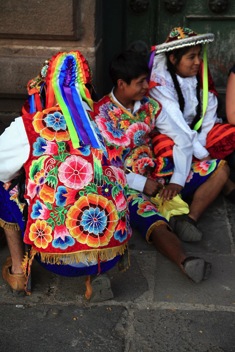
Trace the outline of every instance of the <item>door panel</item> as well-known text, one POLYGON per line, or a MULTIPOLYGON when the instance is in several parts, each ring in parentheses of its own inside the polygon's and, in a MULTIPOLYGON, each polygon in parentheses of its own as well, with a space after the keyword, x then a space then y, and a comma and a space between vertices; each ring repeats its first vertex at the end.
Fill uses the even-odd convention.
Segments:
POLYGON ((209 65, 216 87, 223 99, 224 97, 228 71, 235 61, 235 1, 221 0, 193 0, 122 0, 118 0, 120 6, 122 6, 122 13, 115 14, 119 19, 120 26, 115 29, 118 31, 120 41, 118 44, 119 49, 127 48, 132 41, 139 40, 144 40, 149 47, 164 42, 170 30, 176 26, 186 26, 194 30, 199 33, 211 32, 215 34, 215 41, 208 46, 209 65), (123 36, 119 35, 122 30, 123 36))

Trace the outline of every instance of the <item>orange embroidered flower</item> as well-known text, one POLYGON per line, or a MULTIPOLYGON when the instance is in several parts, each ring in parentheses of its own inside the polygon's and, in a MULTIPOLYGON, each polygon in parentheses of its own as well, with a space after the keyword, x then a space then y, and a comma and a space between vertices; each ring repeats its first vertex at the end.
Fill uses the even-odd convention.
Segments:
POLYGON ((118 215, 115 207, 113 202, 104 197, 100 195, 92 194, 88 194, 87 196, 83 196, 78 199, 75 203, 69 210, 67 214, 66 225, 71 235, 72 236, 77 239, 78 242, 82 243, 94 248, 106 246, 110 241, 114 234, 115 229, 118 223, 118 215))
POLYGON ((45 183, 44 185, 43 183, 41 190, 39 191, 39 195, 41 199, 45 202, 54 203, 55 197, 55 189, 49 186, 49 185, 45 183))
POLYGON ((51 236, 52 230, 52 229, 47 223, 45 220, 41 220, 37 219, 35 223, 31 224, 29 231, 29 239, 34 242, 34 245, 39 248, 43 248, 43 249, 47 248, 49 244, 52 240, 52 234, 51 236))
POLYGON ((54 140, 59 141, 66 141, 70 139, 66 124, 64 117, 60 111, 59 110, 58 112, 56 108, 51 108, 35 114, 33 118, 33 124, 35 131, 39 133, 41 137, 45 138, 45 139, 50 141, 54 140))

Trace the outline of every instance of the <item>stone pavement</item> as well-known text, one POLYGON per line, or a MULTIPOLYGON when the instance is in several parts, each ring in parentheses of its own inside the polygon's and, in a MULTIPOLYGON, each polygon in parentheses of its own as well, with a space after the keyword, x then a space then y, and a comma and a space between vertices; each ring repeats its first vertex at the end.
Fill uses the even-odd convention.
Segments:
MULTIPOLYGON (((213 270, 210 279, 197 285, 183 275, 177 267, 158 253, 135 233, 130 243, 131 268, 122 274, 115 267, 109 273, 115 298, 109 301, 97 303, 88 303, 84 301, 84 278, 69 278, 55 275, 47 271, 35 262, 33 266, 33 291, 31 296, 23 297, 13 295, 0 277, 0 352, 26 352, 30 351, 39 352, 55 351, 66 352, 74 351, 107 352, 235 352, 235 346, 235 206, 220 196, 199 222, 199 226, 204 234, 203 242, 196 244, 184 244, 189 254, 202 256, 212 262, 213 270)), ((0 249, 0 266, 3 263, 8 252, 6 247, 0 249)))

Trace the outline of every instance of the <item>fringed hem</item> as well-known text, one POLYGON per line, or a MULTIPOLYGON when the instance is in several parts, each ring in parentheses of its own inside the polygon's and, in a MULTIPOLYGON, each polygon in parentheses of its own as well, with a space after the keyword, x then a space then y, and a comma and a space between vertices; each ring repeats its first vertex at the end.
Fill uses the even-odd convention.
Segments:
POLYGON ((218 164, 217 168, 210 177, 211 177, 211 178, 215 176, 220 168, 227 164, 227 161, 225 160, 220 160, 220 162, 218 164))
POLYGON ((120 272, 124 272, 128 270, 130 266, 130 256, 128 246, 125 250, 124 254, 123 254, 118 263, 118 268, 120 272))
POLYGON ((164 224, 165 225, 169 226, 168 223, 162 220, 159 220, 157 221, 150 226, 146 234, 146 239, 149 244, 153 243, 152 242, 150 239, 150 237, 152 233, 152 232, 155 228, 164 224))
POLYGON ((24 273, 26 278, 26 282, 25 291, 27 295, 30 295, 31 293, 31 269, 34 258, 36 254, 36 251, 32 248, 28 248, 22 262, 22 269, 24 273))
POLYGON ((4 229, 16 230, 19 231, 20 229, 19 225, 16 223, 7 222, 4 220, 0 218, 0 227, 2 227, 4 229))
POLYGON ((87 263, 97 261, 105 261, 110 260, 119 255, 123 255, 127 247, 127 243, 117 247, 111 248, 93 250, 74 253, 63 254, 51 253, 43 253, 37 252, 34 247, 35 252, 39 257, 42 262, 46 264, 50 264, 67 265, 75 263, 87 263))

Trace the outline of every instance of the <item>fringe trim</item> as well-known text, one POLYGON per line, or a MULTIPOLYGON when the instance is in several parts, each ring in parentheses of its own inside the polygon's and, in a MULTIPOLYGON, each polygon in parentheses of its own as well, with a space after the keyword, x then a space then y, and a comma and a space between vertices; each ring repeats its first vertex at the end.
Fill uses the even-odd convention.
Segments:
POLYGON ((220 160, 220 162, 218 164, 217 168, 211 176, 210 175, 211 178, 215 176, 220 168, 227 164, 227 161, 225 160, 220 160))
POLYGON ((124 254, 123 254, 118 263, 118 268, 120 272, 126 272, 130 267, 130 256, 129 249, 128 246, 125 250, 124 254))
POLYGON ((105 261, 110 260, 117 256, 118 255, 123 255, 125 251, 127 248, 127 243, 126 243, 122 245, 114 248, 110 248, 86 251, 81 252, 64 254, 50 253, 43 253, 37 252, 34 247, 34 250, 36 255, 38 255, 43 263, 50 264, 65 265, 75 263, 88 263, 92 261, 105 261))
POLYGON ((153 243, 152 242, 150 239, 150 237, 152 233, 155 228, 164 224, 165 225, 169 226, 168 223, 162 220, 158 220, 149 227, 147 232, 146 235, 146 239, 149 244, 153 243))
POLYGON ((19 225, 16 223, 7 222, 0 218, 0 227, 2 227, 4 229, 16 230, 19 231, 20 229, 19 225))
POLYGON ((29 247, 23 259, 22 264, 22 269, 26 278, 26 282, 25 291, 27 295, 30 295, 31 293, 31 269, 34 258, 37 253, 34 249, 29 247))

